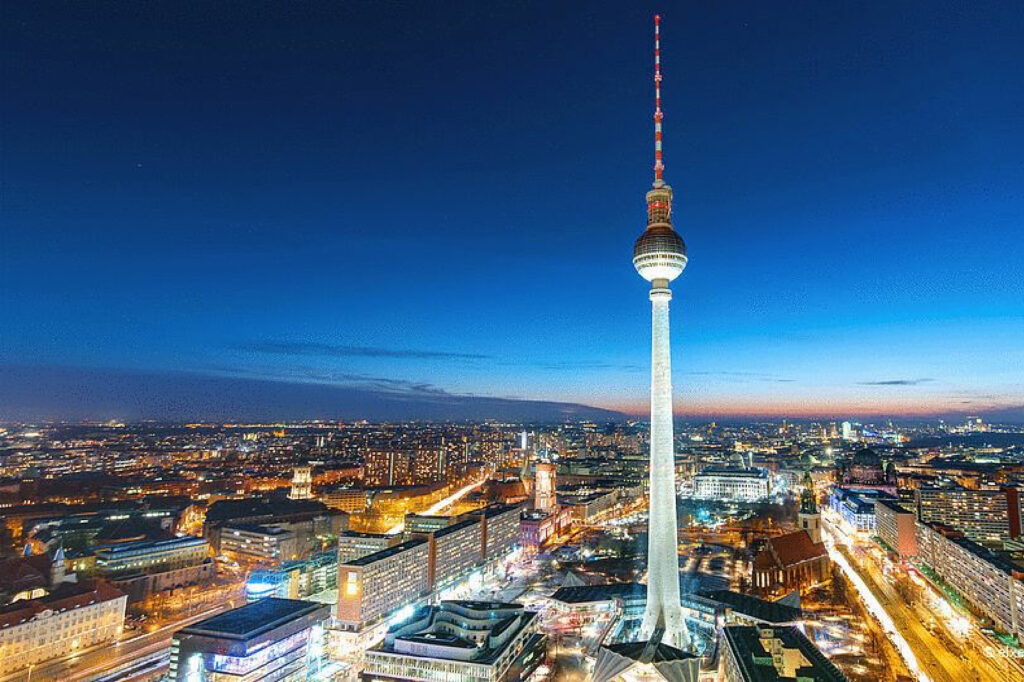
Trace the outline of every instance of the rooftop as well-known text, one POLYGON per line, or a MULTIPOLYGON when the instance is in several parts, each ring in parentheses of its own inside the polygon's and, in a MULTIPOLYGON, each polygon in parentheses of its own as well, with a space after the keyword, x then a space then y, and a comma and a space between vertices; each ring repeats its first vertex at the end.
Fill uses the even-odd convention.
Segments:
POLYGON ((563 603, 572 604, 606 601, 616 598, 630 598, 637 599, 646 598, 646 585, 634 582, 624 582, 599 585, 592 585, 565 587, 560 588, 550 598, 563 603))
POLYGON ((124 597, 124 593, 102 581, 78 583, 65 582, 49 594, 37 599, 22 600, 0 607, 0 628, 19 625, 31 620, 36 616, 46 611, 61 612, 70 609, 79 608, 124 597))
POLYGON ((880 505, 891 510, 896 513, 901 514, 914 514, 902 506, 895 500, 885 499, 880 499, 876 501, 876 507, 880 505))
POLYGON ((182 536, 167 539, 155 540, 144 540, 111 544, 94 547, 94 551, 98 554, 108 555, 123 554, 131 554, 144 551, 155 552, 192 547, 204 546, 208 543, 204 538, 193 536, 182 536))
POLYGON ((438 530, 434 532, 434 537, 437 538, 443 537, 474 525, 479 524, 479 518, 471 518, 438 530))
POLYGON ((297 618, 323 610, 326 618, 326 608, 322 604, 305 601, 268 597, 214 616, 179 630, 178 633, 232 639, 247 640, 274 629, 297 618))
POLYGON ((232 524, 224 527, 224 532, 235 531, 239 531, 256 534, 275 536, 290 534, 291 531, 277 526, 253 524, 232 524))
POLYGON ((346 562, 344 566, 365 566, 385 559, 420 545, 425 545, 428 541, 424 538, 414 538, 389 548, 346 562))
POLYGON ((408 620, 390 628, 384 641, 372 650, 387 653, 469 662, 486 665, 495 662, 536 618, 536 612, 526 611, 521 604, 483 601, 454 601, 443 601, 438 605, 422 607, 408 620), (475 632, 473 639, 480 638, 478 644, 462 635, 467 631, 475 632), (416 646, 420 644, 433 645, 427 652, 416 646))
POLYGON ((719 467, 707 468, 700 472, 697 476, 705 476, 710 475, 732 477, 746 477, 767 478, 768 475, 766 470, 757 468, 719 467))
POLYGON ((846 677, 795 626, 769 627, 747 626, 728 626, 723 629, 725 643, 733 653, 738 663, 744 682, 780 682, 784 680, 809 680, 815 682, 848 682, 846 677), (808 664, 795 668, 795 675, 785 676, 777 669, 771 651, 766 651, 763 642, 770 639, 777 639, 783 648, 799 651, 808 664))
POLYGON ((735 612, 766 622, 776 624, 791 623, 803 619, 803 613, 800 609, 776 602, 767 601, 756 597, 728 590, 712 590, 699 592, 700 596, 710 599, 729 608, 735 612))

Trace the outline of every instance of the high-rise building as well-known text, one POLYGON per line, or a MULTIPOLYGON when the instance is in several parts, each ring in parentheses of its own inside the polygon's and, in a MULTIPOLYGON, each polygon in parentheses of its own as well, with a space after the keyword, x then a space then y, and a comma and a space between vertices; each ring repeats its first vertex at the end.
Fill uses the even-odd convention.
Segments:
POLYGON ((924 486, 915 491, 915 500, 918 517, 922 522, 929 523, 936 522, 950 526, 962 532, 972 541, 998 546, 1007 540, 1021 536, 1021 508, 1018 489, 1013 487, 993 489, 972 489, 959 486, 946 487, 924 486))
POLYGON ((289 497, 294 500, 301 500, 312 499, 312 468, 309 466, 297 466, 294 469, 289 497))
POLYGON ((427 539, 419 537, 339 565, 339 594, 336 613, 338 626, 342 630, 356 632, 389 616, 397 610, 418 601, 429 593, 430 555, 430 545, 427 539))
POLYGON ((964 533, 942 524, 919 521, 916 525, 916 540, 919 560, 928 565, 935 574, 967 602, 974 610, 990 619, 995 627, 1019 639, 1024 637, 1024 563, 1007 553, 993 551, 967 538, 964 533))
POLYGON ((669 284, 682 273, 688 261, 685 243, 672 226, 671 215, 673 191, 663 180, 661 85, 659 17, 655 16, 655 114, 655 177, 652 189, 647 192, 647 228, 634 244, 633 263, 640 276, 651 284, 649 296, 652 304, 652 367, 650 435, 650 502, 649 509, 647 605, 641 629, 642 638, 649 639, 659 637, 664 644, 684 649, 689 647, 689 639, 680 604, 678 544, 674 458, 669 306, 672 293, 669 284))
POLYGON ((914 513, 901 506, 894 500, 878 500, 875 504, 876 532, 879 539, 902 558, 911 557, 917 555, 916 530, 916 518, 914 513))
POLYGON ((415 482, 413 475, 413 465, 411 453, 393 448, 372 450, 365 456, 364 480, 366 485, 372 487, 385 487, 403 485, 409 485, 415 482))

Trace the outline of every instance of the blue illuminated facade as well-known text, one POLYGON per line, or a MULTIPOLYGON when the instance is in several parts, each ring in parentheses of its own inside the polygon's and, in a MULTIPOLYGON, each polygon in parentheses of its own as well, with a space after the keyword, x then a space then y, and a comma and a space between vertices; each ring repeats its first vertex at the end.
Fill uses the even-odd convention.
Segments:
POLYGON ((217 615, 177 631, 173 637, 168 677, 170 682, 201 682, 205 680, 248 682, 295 682, 318 679, 327 666, 324 642, 324 625, 329 617, 329 607, 318 603, 269 597, 217 615))

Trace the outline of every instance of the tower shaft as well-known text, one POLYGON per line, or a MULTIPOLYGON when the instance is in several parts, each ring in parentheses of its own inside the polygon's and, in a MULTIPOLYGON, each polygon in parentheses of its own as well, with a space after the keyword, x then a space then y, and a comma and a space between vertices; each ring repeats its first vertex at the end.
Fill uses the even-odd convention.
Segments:
POLYGON ((646 608, 642 625, 642 638, 649 639, 658 629, 663 629, 662 642, 684 649, 689 648, 689 637, 684 623, 680 601, 677 520, 674 456, 669 307, 671 292, 666 282, 655 281, 649 294, 652 304, 652 363, 650 441, 650 496, 648 534, 648 575, 646 608))

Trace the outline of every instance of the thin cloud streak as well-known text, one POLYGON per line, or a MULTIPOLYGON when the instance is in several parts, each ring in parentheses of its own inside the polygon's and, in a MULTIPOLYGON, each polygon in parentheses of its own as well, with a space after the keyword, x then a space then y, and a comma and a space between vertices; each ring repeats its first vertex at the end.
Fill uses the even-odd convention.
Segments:
POLYGON ((419 395, 472 397, 472 394, 456 394, 425 381, 378 376, 351 372, 325 370, 311 367, 295 366, 271 369, 258 369, 220 366, 206 366, 203 370, 219 376, 253 379, 266 379, 285 382, 302 382, 336 386, 356 387, 391 393, 403 393, 419 395))
POLYGON ((330 344, 314 342, 263 341, 232 346, 233 349, 247 352, 291 356, 314 357, 349 358, 433 359, 466 360, 479 360, 492 359, 491 355, 434 350, 419 350, 350 345, 330 344))
POLYGON ((857 385, 866 386, 915 386, 935 381, 931 378, 921 378, 919 379, 898 379, 874 381, 857 382, 857 385))

